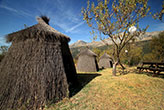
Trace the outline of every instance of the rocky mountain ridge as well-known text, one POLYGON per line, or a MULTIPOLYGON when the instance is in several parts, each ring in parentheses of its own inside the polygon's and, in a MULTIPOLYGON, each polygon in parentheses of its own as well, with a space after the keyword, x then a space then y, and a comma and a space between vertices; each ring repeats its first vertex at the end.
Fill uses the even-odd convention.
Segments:
MULTIPOLYGON (((74 48, 86 46, 93 47, 98 47, 106 45, 104 43, 104 42, 100 41, 98 41, 86 42, 82 40, 78 40, 78 41, 72 44, 70 44, 70 48, 74 48)), ((151 40, 153 36, 155 36, 159 34, 159 33, 163 31, 155 31, 153 32, 145 32, 145 34, 141 36, 142 39, 137 40, 140 41, 151 40)), ((112 41, 108 39, 105 39, 105 43, 106 42, 108 42, 109 45, 112 44, 112 41)))

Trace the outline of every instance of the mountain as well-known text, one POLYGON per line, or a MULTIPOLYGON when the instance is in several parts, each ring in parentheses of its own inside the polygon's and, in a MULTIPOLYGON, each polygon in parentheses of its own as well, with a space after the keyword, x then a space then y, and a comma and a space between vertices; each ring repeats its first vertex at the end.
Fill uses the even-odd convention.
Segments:
POLYGON ((83 46, 86 46, 87 42, 80 40, 78 40, 78 41, 72 44, 70 44, 70 46, 71 48, 83 46))
POLYGON ((82 40, 78 40, 78 41, 74 43, 69 45, 71 49, 72 48, 83 47, 87 46, 92 47, 99 47, 104 45, 105 44, 101 41, 100 41, 86 42, 82 40))
MULTIPOLYGON (((78 40, 78 41, 72 44, 70 44, 70 48, 85 47, 85 46, 92 47, 100 47, 105 45, 105 43, 101 41, 97 41, 87 42, 80 40, 78 40)), ((159 34, 159 33, 163 31, 155 31, 153 32, 145 32, 145 34, 143 35, 141 35, 141 39, 138 39, 138 41, 142 41, 151 40, 153 36, 155 36, 159 34)), ((112 42, 110 39, 107 39, 103 40, 109 44, 109 45, 113 43, 112 42)))

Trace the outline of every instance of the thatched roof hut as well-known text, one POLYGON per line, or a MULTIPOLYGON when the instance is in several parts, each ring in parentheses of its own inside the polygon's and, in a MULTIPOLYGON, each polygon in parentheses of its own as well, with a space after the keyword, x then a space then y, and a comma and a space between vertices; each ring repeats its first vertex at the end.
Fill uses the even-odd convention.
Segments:
POLYGON ((113 67, 113 64, 112 57, 111 57, 106 53, 105 53, 100 57, 99 61, 98 65, 99 63, 99 67, 100 69, 109 68, 113 67))
POLYGON ((96 58, 97 56, 95 53, 88 49, 84 49, 86 50, 82 50, 78 56, 77 69, 78 71, 83 72, 97 72, 99 70, 96 58))
POLYGON ((56 102, 60 100, 69 95, 69 85, 76 83, 76 72, 74 64, 68 45, 69 40, 70 42, 70 38, 54 29, 46 23, 46 18, 42 17, 43 18, 37 17, 38 24, 16 32, 10 34, 6 36, 8 42, 12 42, 12 44, 4 58, 1 63, 0 68, 0 78, 1 76, 0 85, 0 110, 14 109, 14 110, 19 108, 24 110, 24 108, 29 110, 38 109, 42 107, 46 104, 50 102, 56 102))

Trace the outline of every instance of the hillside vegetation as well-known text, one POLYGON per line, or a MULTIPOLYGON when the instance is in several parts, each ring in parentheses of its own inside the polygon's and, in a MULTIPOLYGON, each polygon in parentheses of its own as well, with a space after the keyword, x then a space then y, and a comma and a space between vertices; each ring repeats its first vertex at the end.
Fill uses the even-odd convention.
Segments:
MULTIPOLYGON (((128 64, 129 66, 133 66, 138 65, 139 62, 146 61, 152 61, 163 62, 164 59, 163 58, 164 55, 163 50, 163 40, 164 31, 158 31, 156 32, 147 32, 142 36, 140 37, 143 39, 136 39, 135 42, 131 42, 127 45, 124 48, 121 52, 120 59, 123 64, 128 64), (127 53, 125 53, 125 50, 127 50, 127 53)), ((97 60, 99 60, 99 57, 105 53, 105 52, 109 54, 111 57, 113 54, 113 46, 112 44, 108 45, 108 46, 103 43, 103 45, 97 45, 97 43, 102 44, 102 42, 95 42, 89 43, 79 40, 79 41, 75 43, 70 45, 71 52, 74 59, 75 64, 76 63, 78 59, 78 55, 80 52, 82 50, 88 47, 90 49, 95 53, 98 55, 97 60)), ((109 38, 108 40, 110 41, 109 38)))
MULTIPOLYGON (((151 51, 152 51, 150 47, 149 47, 151 40, 147 40, 143 41, 137 42, 136 41, 135 46, 130 45, 130 49, 131 48, 128 52, 128 59, 126 53, 125 54, 124 49, 121 56, 122 63, 123 62, 124 64, 128 64, 126 62, 127 60, 131 60, 132 64, 133 65, 137 65, 140 61, 145 59, 145 55, 151 53, 151 51), (136 57, 137 52, 139 55, 137 56, 136 57), (141 51, 141 53, 139 53, 138 52, 139 51, 141 51), (136 58, 140 58, 141 59, 136 59, 136 58), (134 51, 133 53, 130 51, 134 51), (135 62, 134 60, 135 58, 135 62), (132 55, 133 54, 135 55, 132 55)), ((104 52, 107 52, 111 57, 112 55, 113 50, 112 45, 108 46, 104 45, 105 46, 95 47, 89 47, 92 51, 98 55, 97 59, 99 59, 100 56, 104 54, 104 52)), ((75 64, 76 63, 78 58, 78 53, 79 55, 80 51, 86 48, 85 46, 82 46, 78 47, 70 48, 72 55, 74 59, 75 64)), ((129 47, 124 48, 126 49, 129 47)), ((148 59, 149 61, 149 58, 148 59)))
POLYGON ((145 74, 136 74, 137 70, 133 67, 129 68, 128 69, 128 74, 124 75, 119 75, 116 77, 112 76, 112 69, 107 69, 100 72, 94 73, 78 73, 78 78, 80 82, 82 88, 78 88, 79 90, 75 92, 73 96, 69 99, 65 99, 61 101, 56 104, 52 105, 48 108, 48 106, 46 110, 164 110, 164 80, 163 78, 153 77, 150 73, 149 76, 145 74))

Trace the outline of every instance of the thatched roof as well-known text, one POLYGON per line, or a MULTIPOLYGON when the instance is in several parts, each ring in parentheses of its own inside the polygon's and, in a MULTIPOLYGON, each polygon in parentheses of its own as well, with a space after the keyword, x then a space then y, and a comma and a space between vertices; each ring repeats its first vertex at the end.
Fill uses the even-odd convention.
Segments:
POLYGON ((89 49, 84 49, 86 50, 82 50, 79 54, 79 56, 86 55, 90 56, 97 57, 97 55, 89 49))
POLYGON ((105 54, 101 56, 99 62, 99 68, 101 68, 101 69, 113 67, 112 61, 112 57, 110 57, 107 53, 103 53, 105 54))
POLYGON ((104 53, 100 58, 100 59, 107 58, 111 59, 113 58, 106 53, 104 53))
POLYGON ((48 40, 52 41, 57 39, 58 40, 63 40, 69 42, 70 40, 70 38, 63 34, 59 32, 50 26, 49 26, 47 22, 49 21, 45 21, 45 18, 43 18, 37 17, 38 24, 35 25, 19 31, 9 34, 6 36, 7 42, 19 41, 23 41, 27 39, 31 39, 34 38, 40 40, 48 40))
POLYGON ((82 50, 79 55, 78 58, 77 66, 77 70, 81 72, 97 72, 99 69, 96 58, 97 56, 95 53, 88 49, 84 49, 86 50, 82 50))
POLYGON ((48 19, 46 18, 42 19, 38 17, 38 24, 20 31, 7 35, 7 40, 12 43, 7 53, 4 58, 0 64, 0 74, 1 78, 0 83, 0 110, 23 110, 21 109, 30 110, 39 110, 48 104, 57 102, 61 100, 65 97, 68 97, 69 93, 70 93, 71 87, 77 84, 77 77, 75 68, 73 60, 68 44, 69 38, 54 29, 48 25, 48 19))

